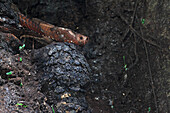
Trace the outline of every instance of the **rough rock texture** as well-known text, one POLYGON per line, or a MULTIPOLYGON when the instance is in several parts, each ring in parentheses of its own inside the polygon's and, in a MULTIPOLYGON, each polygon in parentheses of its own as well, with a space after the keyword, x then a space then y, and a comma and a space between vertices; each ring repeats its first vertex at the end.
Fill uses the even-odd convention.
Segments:
POLYGON ((36 61, 37 68, 41 74, 40 79, 42 80, 40 80, 42 87, 42 92, 47 96, 47 100, 49 104, 54 104, 54 108, 57 112, 61 113, 66 111, 75 112, 77 111, 82 112, 89 112, 87 102, 86 104, 85 96, 84 92, 86 92, 84 88, 89 84, 90 80, 89 76, 90 72, 90 69, 88 64, 84 56, 77 50, 75 45, 74 44, 64 43, 54 43, 35 51, 33 57, 35 63, 36 61))
POLYGON ((28 56, 23 56, 20 54, 22 56, 12 54, 12 53, 7 51, 4 49, 0 48, 0 113, 14 113, 18 112, 23 113, 42 113, 40 112, 47 113, 52 113, 52 109, 51 108, 45 101, 45 96, 39 91, 39 83, 37 82, 36 73, 35 75, 36 72, 30 68, 32 68, 35 66, 32 66, 28 56), (21 56, 24 60, 21 62, 18 61, 19 56, 20 58, 21 56), (21 103, 24 105, 17 105, 17 103, 21 103), (12 73, 8 75, 6 74, 10 72, 12 72, 12 73), (27 107, 22 107, 25 106, 27 107))
POLYGON ((27 102, 22 98, 24 95, 21 88, 18 86, 14 84, 10 83, 9 83, 7 84, 6 84, 2 86, 0 86, 0 112, 3 113, 14 113, 18 112, 27 113, 33 113, 37 112, 38 108, 37 110, 34 110, 33 105, 35 108, 36 104, 37 103, 31 103, 32 105, 31 107, 30 105, 28 106, 28 102, 27 102), (16 104, 18 103, 22 103, 23 105, 27 105, 27 107, 24 108, 24 107, 17 105, 16 104))

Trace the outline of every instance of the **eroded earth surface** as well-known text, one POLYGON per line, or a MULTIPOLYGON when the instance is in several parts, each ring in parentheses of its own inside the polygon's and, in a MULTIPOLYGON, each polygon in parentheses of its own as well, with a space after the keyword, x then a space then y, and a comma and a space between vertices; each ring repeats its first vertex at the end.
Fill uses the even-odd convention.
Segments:
MULTIPOLYGON (((0 0, 1 4, 12 1, 25 16, 38 18, 55 25, 68 28, 86 35, 90 37, 90 42, 82 48, 75 45, 66 43, 53 43, 49 45, 43 45, 35 41, 35 50, 32 50, 32 44, 33 40, 27 38, 25 42, 26 46, 23 51, 18 51, 18 45, 15 43, 6 43, 3 33, 0 33, 0 87, 0 110, 3 112, 34 112, 53 112, 53 110, 57 112, 81 112, 104 113, 166 113, 170 112, 169 108, 169 95, 170 56, 169 47, 170 39, 168 13, 168 0, 161 1, 157 0, 63 0, 60 1, 56 0, 0 0), (13 69, 13 73, 10 77, 5 74, 13 69), (18 61, 18 57, 22 57, 23 61, 18 61), (25 105, 15 105, 22 102, 25 105), (22 106, 27 105, 27 107, 22 106)), ((13 20, 12 26, 17 24, 17 18, 13 15, 13 11, 8 7, 2 12, 0 12, 0 16, 7 16, 13 20), (5 11, 10 12, 4 15, 5 11)), ((23 34, 26 29, 20 29, 13 32, 17 37, 23 34)), ((0 25, 7 25, 0 23, 0 25)))

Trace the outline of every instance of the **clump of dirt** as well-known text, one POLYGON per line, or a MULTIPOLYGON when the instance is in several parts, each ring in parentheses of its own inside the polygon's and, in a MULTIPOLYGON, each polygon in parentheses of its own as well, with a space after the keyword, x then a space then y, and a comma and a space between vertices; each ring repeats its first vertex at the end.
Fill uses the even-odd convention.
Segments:
POLYGON ((90 110, 88 110, 88 105, 85 98, 85 94, 87 87, 90 82, 89 73, 90 75, 90 69, 88 64, 85 58, 82 54, 81 52, 76 49, 75 45, 66 43, 54 43, 56 44, 51 44, 38 50, 35 50, 34 53, 33 58, 39 72, 41 76, 39 77, 42 88, 41 92, 42 92, 46 95, 48 100, 47 101, 48 103, 54 105, 54 108, 56 112, 61 112, 61 113, 66 111, 69 112, 90 112, 90 110))

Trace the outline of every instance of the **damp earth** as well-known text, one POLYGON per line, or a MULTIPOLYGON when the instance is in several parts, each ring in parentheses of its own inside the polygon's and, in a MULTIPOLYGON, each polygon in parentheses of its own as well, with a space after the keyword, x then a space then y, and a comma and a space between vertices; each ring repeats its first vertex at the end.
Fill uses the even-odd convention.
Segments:
MULTIPOLYGON (((46 45, 41 44, 37 41, 30 38, 20 40, 25 43, 26 47, 21 51, 18 50, 19 45, 16 45, 17 42, 7 42, 6 36, 0 27, 0 113, 54 113, 82 113, 170 113, 169 101, 170 97, 169 89, 170 61, 170 40, 168 10, 168 0, 161 1, 153 0, 65 0, 16 0, 0 0, 0 26, 10 27, 18 22, 13 9, 19 10, 23 14, 31 18, 37 18, 56 26, 64 27, 85 35, 89 37, 89 42, 83 47, 68 43, 56 42, 46 45), (12 19, 11 23, 2 23, 2 17, 7 17, 12 19), (22 56, 22 61, 17 60, 22 56), (34 50, 33 46, 34 41, 34 50)), ((24 34, 27 29, 16 28, 13 33, 18 37, 24 34)))

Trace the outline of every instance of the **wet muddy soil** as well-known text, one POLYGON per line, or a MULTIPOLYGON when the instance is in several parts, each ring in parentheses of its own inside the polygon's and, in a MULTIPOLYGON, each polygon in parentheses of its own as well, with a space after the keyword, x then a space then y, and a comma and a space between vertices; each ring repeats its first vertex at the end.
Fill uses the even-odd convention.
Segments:
MULTIPOLYGON (((78 65, 73 63, 69 59, 68 64, 71 64, 71 70, 76 73, 76 76, 82 75, 80 78, 82 86, 77 82, 77 78, 74 78, 70 71, 65 70, 68 66, 66 60, 61 57, 60 56, 58 61, 47 60, 40 60, 42 64, 38 64, 32 60, 32 39, 26 39, 26 46, 25 50, 28 54, 24 52, 18 53, 11 49, 10 45, 2 41, 0 56, 0 82, 1 88, 0 99, 0 103, 3 104, 0 110, 7 112, 6 106, 13 110, 20 110, 20 112, 52 112, 52 106, 53 104, 56 112, 81 112, 104 113, 169 113, 170 111, 169 101, 170 97, 170 77, 169 79, 170 71, 170 42, 168 12, 168 0, 161 1, 157 0, 63 0, 60 1, 56 0, 13 0, 13 2, 23 14, 32 17, 41 19, 54 25, 68 28, 86 35, 90 37, 89 43, 82 48, 80 47, 73 47, 67 44, 60 44, 58 45, 72 50, 66 50, 62 49, 63 52, 61 56, 69 56, 69 52, 76 51, 75 55, 78 55, 74 61, 78 60, 78 64, 79 68, 73 68, 78 65), (16 70, 13 79, 7 77, 3 75, 12 69, 16 70), (23 101, 24 105, 29 105, 29 107, 17 106, 15 104, 23 101), (62 71, 66 73, 70 72, 70 79, 66 76, 61 74, 62 71), (17 61, 18 56, 22 56, 23 60, 22 64, 17 61), (62 94, 67 97, 70 97, 69 94, 73 94, 73 98, 62 98, 62 94), (45 91, 41 87, 49 81, 48 87, 44 87, 45 91), (59 75, 52 73, 54 72, 60 73, 59 75), (23 86, 19 86, 22 80, 23 86), (59 68, 55 67, 58 65, 62 66, 59 68), (10 95, 14 95, 12 99, 10 95), (10 103, 6 101, 10 99, 10 103), (61 80, 61 83, 56 81, 61 80), (9 97, 4 96, 9 94, 9 97)), ((41 47, 45 47, 46 49, 58 47, 53 45, 44 46, 35 41, 35 49, 42 52, 42 55, 47 54, 41 47)), ((74 54, 71 54, 70 58, 74 58, 74 54)), ((51 53, 50 58, 54 56, 51 53)), ((60 54, 59 52, 53 53, 56 54, 60 54)))

